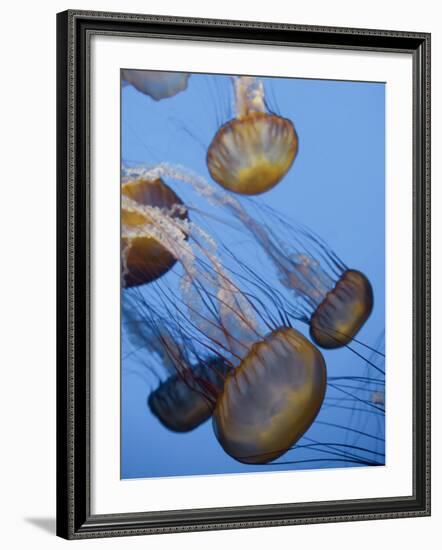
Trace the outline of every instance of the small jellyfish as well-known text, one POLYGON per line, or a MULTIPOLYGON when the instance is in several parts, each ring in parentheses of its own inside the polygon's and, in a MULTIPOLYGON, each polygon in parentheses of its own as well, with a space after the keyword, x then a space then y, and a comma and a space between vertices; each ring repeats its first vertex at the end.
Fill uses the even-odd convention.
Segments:
POLYGON ((333 349, 346 346, 353 340, 372 312, 374 300, 372 286, 366 275, 359 270, 348 268, 329 246, 310 230, 295 224, 277 215, 270 209, 265 210, 266 221, 256 219, 237 201, 228 201, 227 206, 231 213, 241 221, 247 230, 260 245, 275 268, 280 282, 296 296, 296 302, 292 307, 295 317, 310 325, 310 336, 315 343, 325 349, 333 349))
POLYGON ((298 138, 292 122, 280 116, 266 112, 263 83, 255 77, 242 76, 234 78, 236 117, 226 123, 218 130, 207 151, 207 165, 212 178, 223 187, 236 193, 247 195, 261 194, 273 188, 284 176, 290 168, 298 152, 298 138))
POLYGON ((171 217, 185 219, 188 215, 180 198, 160 178, 151 180, 145 179, 128 179, 122 183, 122 206, 121 213, 122 235, 122 278, 123 286, 128 287, 149 283, 166 273, 175 263, 175 259, 161 243, 161 235, 158 229, 158 211, 168 212, 171 217))
POLYGON ((371 283, 361 271, 348 268, 327 245, 310 231, 294 230, 291 226, 286 226, 287 233, 292 232, 292 239, 283 242, 272 229, 272 237, 265 240, 266 250, 270 255, 283 285, 294 293, 298 300, 297 305, 299 317, 310 325, 310 337, 318 345, 326 349, 334 349, 346 346, 353 340, 372 312, 374 299, 371 283))
POLYGON ((148 397, 148 405, 151 411, 165 427, 174 432, 187 432, 193 430, 211 417, 216 403, 216 396, 223 390, 224 380, 230 369, 217 357, 209 359, 203 363, 183 370, 169 377, 156 388, 148 397))
POLYGON ((224 450, 231 456, 241 462, 253 464, 263 464, 274 460, 289 450, 304 434, 317 416, 323 402, 326 386, 326 369, 325 362, 319 350, 300 333, 292 328, 279 328, 269 334, 253 346, 232 375, 227 378, 222 395, 218 400, 213 417, 214 431, 224 450))
MULTIPOLYGON (((158 313, 142 299, 135 289, 129 289, 122 294, 122 311, 124 332, 127 338, 125 348, 130 344, 131 350, 128 354, 136 353, 138 362, 145 367, 158 381, 154 390, 149 392, 147 403, 152 414, 169 430, 182 433, 191 431, 207 420, 211 415, 215 406, 217 396, 221 391, 230 368, 221 358, 205 353, 198 353, 192 342, 182 338, 181 333, 172 320, 161 319, 158 313), (166 378, 162 380, 162 373, 166 373, 166 378)), ((131 371, 133 373, 141 375, 146 373, 142 371, 131 371)))
POLYGON ((385 395, 384 391, 376 390, 378 391, 373 391, 371 395, 371 402, 376 405, 381 405, 381 406, 385 405, 385 395))
POLYGON ((122 77, 123 85, 130 84, 144 94, 148 95, 155 100, 159 100, 171 97, 186 89, 188 84, 189 74, 180 72, 153 71, 145 70, 136 70, 122 69, 122 77))
POLYGON ((326 292, 324 297, 313 313, 310 319, 310 336, 320 347, 331 349, 341 347, 349 343, 356 335, 359 330, 367 320, 373 308, 373 292, 370 282, 364 274, 357 270, 346 269, 331 289, 326 292))

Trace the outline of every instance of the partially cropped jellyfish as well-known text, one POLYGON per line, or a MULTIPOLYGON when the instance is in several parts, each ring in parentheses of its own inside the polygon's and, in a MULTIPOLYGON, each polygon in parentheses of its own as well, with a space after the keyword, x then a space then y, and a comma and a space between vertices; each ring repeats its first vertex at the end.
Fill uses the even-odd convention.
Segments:
POLYGON ((250 76, 240 76, 234 78, 236 117, 226 123, 218 130, 207 151, 207 165, 212 178, 223 187, 238 194, 253 195, 264 193, 274 187, 284 176, 290 168, 298 152, 298 138, 293 123, 287 119, 267 111, 265 104, 263 83, 258 78, 250 76))
POLYGON ((381 390, 376 390, 371 393, 371 402, 374 404, 383 406, 385 403, 385 392, 381 390))
POLYGON ((188 80, 190 76, 188 73, 176 72, 142 70, 122 69, 122 75, 123 85, 129 84, 144 94, 148 95, 153 99, 158 101, 162 99, 171 97, 186 89, 188 84, 188 80))
POLYGON ((137 303, 136 294, 131 296, 126 293, 123 296, 123 325, 131 344, 151 374, 155 374, 157 382, 155 389, 149 392, 147 403, 153 415, 169 430, 182 433, 191 431, 211 417, 215 406, 215 397, 222 390, 229 368, 221 359, 206 353, 198 354, 191 341, 180 340, 179 332, 173 330, 173 323, 160 319, 144 301, 140 300, 143 305, 142 310, 137 303), (165 373, 165 380, 160 376, 165 373))
POLYGON ((124 181, 122 185, 121 232, 122 283, 125 288, 151 282, 166 273, 174 264, 176 260, 161 243, 161 235, 154 223, 159 213, 181 218, 185 218, 187 213, 179 197, 160 178, 151 180, 141 178, 124 181), (142 213, 136 208, 137 204, 142 204, 145 208, 142 213))
POLYGON ((329 383, 330 390, 324 404, 324 412, 330 415, 328 428, 331 434, 344 445, 350 445, 355 449, 364 449, 362 456, 368 456, 381 463, 385 461, 385 384, 384 363, 385 335, 383 330, 373 345, 373 351, 365 363, 365 367, 356 376, 349 373, 334 376, 330 376, 329 383), (348 412, 347 429, 343 431, 337 420, 341 412, 348 412), (336 415, 331 414, 334 408, 336 415))
POLYGON ((225 378, 229 369, 220 358, 212 357, 201 363, 188 367, 180 373, 173 374, 158 386, 148 397, 148 406, 153 413, 165 427, 176 432, 186 432, 196 428, 211 417, 215 406, 215 398, 223 390, 225 378))

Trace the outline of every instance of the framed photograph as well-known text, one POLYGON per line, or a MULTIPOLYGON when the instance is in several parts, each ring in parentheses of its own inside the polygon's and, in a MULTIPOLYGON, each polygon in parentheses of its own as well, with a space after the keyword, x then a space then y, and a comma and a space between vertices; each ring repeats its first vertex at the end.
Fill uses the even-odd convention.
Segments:
POLYGON ((197 19, 70 10, 57 15, 58 227, 57 535, 69 539, 421 516, 430 515, 430 35, 423 33, 197 19))

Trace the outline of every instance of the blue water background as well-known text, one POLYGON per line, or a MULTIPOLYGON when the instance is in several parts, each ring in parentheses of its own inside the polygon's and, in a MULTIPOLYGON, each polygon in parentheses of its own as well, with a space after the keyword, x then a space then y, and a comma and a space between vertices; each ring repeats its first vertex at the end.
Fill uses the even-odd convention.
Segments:
MULTIPOLYGON (((313 229, 348 266, 364 272, 372 283, 375 299, 372 315, 358 335, 358 339, 382 350, 385 324, 385 84, 379 83, 273 78, 264 78, 266 100, 270 109, 293 121, 299 137, 299 153, 289 173, 274 189, 256 198, 257 204, 264 204, 313 229)), ((309 449, 288 452, 279 462, 295 462, 291 464, 248 466, 236 462, 223 451, 214 436, 210 420, 192 432, 185 434, 176 434, 166 430, 150 412, 146 404, 147 397, 159 382, 148 372, 149 357, 142 353, 132 353, 123 329, 122 353, 121 478, 233 473, 328 467, 345 467, 355 465, 350 462, 326 460, 328 454, 309 449)), ((122 88, 122 161, 129 164, 168 162, 183 165, 211 181, 205 161, 207 147, 220 125, 233 116, 231 85, 229 76, 193 74, 189 81, 188 89, 172 98, 156 101, 128 86, 122 88)), ((371 407, 354 400, 347 402, 345 393, 332 393, 332 399, 342 397, 341 407, 325 406, 317 418, 339 427, 315 422, 306 435, 313 439, 330 444, 349 444, 374 449, 371 457, 383 464, 384 418, 366 411, 371 407)), ((281 286, 271 265, 251 237, 225 225, 206 223, 216 237, 221 236, 224 243, 254 270, 263 274, 268 282, 281 286)), ((375 373, 368 364, 347 349, 323 351, 329 376, 351 375, 366 376, 375 373)), ((205 201, 182 183, 167 180, 169 184, 183 200, 211 212, 205 201)), ((163 278, 174 286, 180 267, 176 267, 163 278)), ((359 347, 367 357, 379 364, 379 356, 359 347)), ((370 400, 370 391, 363 389, 357 396, 370 400)), ((295 327, 307 334, 306 327, 300 324, 295 327)))

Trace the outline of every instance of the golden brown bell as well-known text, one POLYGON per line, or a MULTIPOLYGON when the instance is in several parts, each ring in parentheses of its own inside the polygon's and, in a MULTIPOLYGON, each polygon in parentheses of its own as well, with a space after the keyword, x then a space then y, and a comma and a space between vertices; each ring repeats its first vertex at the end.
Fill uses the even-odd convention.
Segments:
POLYGON ((274 115, 258 112, 252 112, 243 117, 231 120, 220 128, 209 147, 207 155, 207 165, 212 178, 225 188, 240 194, 253 195, 264 193, 276 185, 288 171, 296 156, 298 147, 298 139, 293 124, 287 119, 274 115))
POLYGON ((373 307, 373 292, 370 282, 364 274, 355 270, 346 270, 331 291, 327 293, 325 298, 316 309, 310 320, 310 334, 313 341, 320 346, 327 349, 339 348, 348 344, 357 333, 369 317, 373 307))
POLYGON ((291 328, 281 328, 272 332, 263 340, 253 345, 248 354, 230 376, 226 379, 223 392, 219 398, 213 416, 214 431, 222 447, 231 456, 242 463, 263 464, 273 460, 286 452, 300 439, 310 426, 321 408, 326 388, 326 367, 321 352, 299 332, 291 328))
MULTIPOLYGON (((128 210, 123 207, 121 211, 122 237, 123 286, 128 287, 139 285, 153 281, 164 274, 175 264, 176 260, 170 252, 147 231, 141 231, 135 235, 128 236, 130 232, 126 230, 148 227, 151 222, 147 214, 128 210)), ((183 205, 182 201, 171 188, 166 185, 162 179, 151 180, 145 179, 138 179, 122 184, 122 194, 141 205, 171 210, 174 205, 183 205)), ((187 212, 182 209, 177 209, 171 216, 183 219, 187 218, 187 212)))

